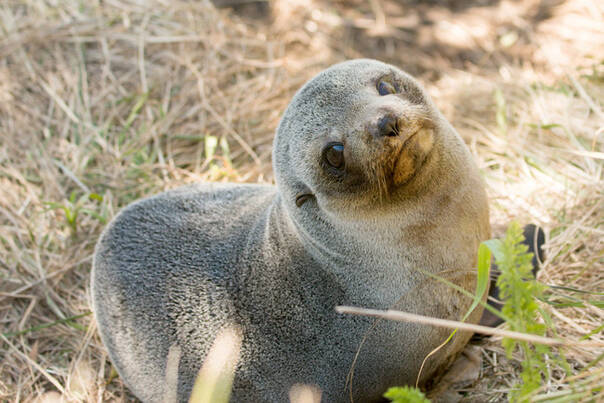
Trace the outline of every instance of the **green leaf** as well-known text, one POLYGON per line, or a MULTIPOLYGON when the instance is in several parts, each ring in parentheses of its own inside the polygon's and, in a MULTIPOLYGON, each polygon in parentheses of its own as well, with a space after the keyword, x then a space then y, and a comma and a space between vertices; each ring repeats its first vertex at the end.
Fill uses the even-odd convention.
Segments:
POLYGON ((496 261, 500 261, 503 260, 504 256, 503 244, 501 240, 497 239, 491 239, 486 241, 485 241, 480 245, 484 244, 486 245, 493 255, 496 261))
POLYGON ((590 337, 603 331, 604 331, 604 323, 594 329, 593 330, 582 337, 581 340, 586 340, 590 338, 590 337))
POLYGON ((72 191, 69 198, 69 202, 73 204, 76 202, 77 194, 76 190, 72 191))
POLYGON ((393 387, 389 388, 383 396, 388 399, 395 403, 430 403, 430 400, 426 398, 424 394, 419 390, 415 388, 407 386, 402 387, 393 387))
POLYGON ((101 202, 103 201, 103 196, 96 193, 91 193, 90 192, 89 197, 91 200, 95 200, 101 202))
POLYGON ((538 124, 531 123, 527 124, 529 127, 534 128, 549 129, 558 127, 562 127, 562 125, 560 124, 555 123, 547 124, 538 124))
POLYGON ((144 105, 148 98, 149 93, 145 93, 140 95, 139 95, 135 104, 132 108, 130 113, 127 119, 126 120, 124 127, 124 131, 128 129, 132 124, 136 118, 139 114, 141 109, 144 105))
POLYGON ((487 292, 490 281, 491 252, 486 242, 481 243, 478 250, 477 269, 477 280, 475 297, 469 310, 464 319, 464 321, 476 307, 487 292))

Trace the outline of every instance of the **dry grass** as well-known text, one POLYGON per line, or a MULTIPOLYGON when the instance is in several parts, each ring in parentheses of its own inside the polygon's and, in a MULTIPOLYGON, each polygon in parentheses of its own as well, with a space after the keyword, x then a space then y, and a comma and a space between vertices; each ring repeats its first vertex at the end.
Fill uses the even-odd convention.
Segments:
MULTIPOLYGON (((604 93, 604 8, 595 0, 547 2, 449 1, 448 7, 411 1, 335 1, 301 0, 272 2, 272 16, 247 17, 216 9, 206 1, 102 1, 4 0, 0 5, 0 325, 0 400, 19 401, 61 395, 69 402, 132 399, 119 380, 113 377, 89 310, 89 276, 92 250, 100 231, 117 210, 137 198, 188 182, 207 180, 271 181, 270 155, 273 132, 291 95, 305 80, 331 63, 352 57, 373 57, 392 62, 419 76, 471 148, 487 180, 492 209, 492 218, 497 234, 512 219, 537 222, 548 230, 547 259, 539 277, 543 282, 593 293, 604 290, 604 115, 602 102, 604 93), (229 145, 211 153, 207 146, 214 136, 229 145)), ((468 399, 496 401, 503 398, 519 374, 515 360, 504 360, 497 340, 491 339, 481 346, 485 358, 481 380, 470 389, 468 399)), ((564 340, 577 340, 604 324, 604 309, 591 303, 581 307, 562 307, 544 304, 564 340)), ((604 334, 601 328, 589 337, 595 347, 567 350, 575 374, 602 381, 602 361, 604 334)), ((563 374, 552 367, 553 377, 542 393, 554 392, 566 384, 563 374)), ((577 299, 602 302, 602 295, 556 290, 577 299)))

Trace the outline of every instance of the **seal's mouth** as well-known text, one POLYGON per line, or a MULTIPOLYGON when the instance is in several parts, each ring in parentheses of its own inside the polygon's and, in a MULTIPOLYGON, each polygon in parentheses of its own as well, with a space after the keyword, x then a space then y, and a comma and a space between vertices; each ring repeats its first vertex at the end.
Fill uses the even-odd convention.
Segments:
POLYGON ((393 166, 393 173, 392 178, 394 186, 399 187, 409 182, 421 168, 432 148, 434 143, 434 131, 432 128, 420 127, 406 138, 401 145, 399 154, 395 159, 393 166))
POLYGON ((378 189, 379 199, 387 200, 389 196, 411 181, 421 169, 434 143, 434 126, 428 117, 416 113, 400 115, 390 113, 384 115, 375 123, 368 128, 366 140, 374 154, 375 158, 370 158, 366 167, 366 175, 378 189))
POLYGON ((418 129, 407 136, 407 138, 403 141, 400 152, 397 158, 397 160, 399 159, 402 153, 410 144, 414 138, 421 130, 421 128, 418 129))

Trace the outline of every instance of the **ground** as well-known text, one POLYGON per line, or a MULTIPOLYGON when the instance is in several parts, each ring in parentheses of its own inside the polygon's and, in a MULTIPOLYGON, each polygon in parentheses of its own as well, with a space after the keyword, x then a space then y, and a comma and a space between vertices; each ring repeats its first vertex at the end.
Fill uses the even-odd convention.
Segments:
MULTIPOLYGON (((470 148, 487 183, 494 234, 499 237, 510 221, 539 223, 548 232, 547 258, 538 277, 542 283, 558 286, 550 303, 542 303, 560 337, 570 344, 563 350, 571 366, 569 375, 554 367, 535 401, 569 393, 570 375, 585 388, 602 384, 604 348, 602 294, 604 287, 604 149, 604 6, 596 0, 458 1, 371 0, 215 1, 219 8, 206 1, 98 1, 4 0, 0 5, 0 345, 0 401, 55 401, 120 401, 133 399, 112 371, 90 312, 89 281, 93 247, 104 226, 119 209, 138 198, 187 183, 200 181, 273 182, 270 160, 273 134, 279 119, 294 91, 315 73, 337 61, 368 56, 395 64, 419 78, 470 148), (554 304, 568 297, 574 298, 574 304, 554 304)), ((519 356, 506 359, 499 339, 494 337, 477 344, 483 358, 479 378, 463 388, 466 401, 504 401, 519 376, 519 356)), ((598 396, 574 394, 571 400, 604 399, 602 388, 598 396)))

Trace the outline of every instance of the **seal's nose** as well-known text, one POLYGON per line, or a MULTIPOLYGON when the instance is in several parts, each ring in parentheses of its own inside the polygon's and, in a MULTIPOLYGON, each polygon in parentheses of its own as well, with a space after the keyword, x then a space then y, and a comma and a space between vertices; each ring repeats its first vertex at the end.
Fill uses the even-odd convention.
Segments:
POLYGON ((378 120, 377 127, 377 137, 394 137, 399 135, 399 129, 400 131, 399 123, 399 119, 395 115, 387 114, 378 120))

